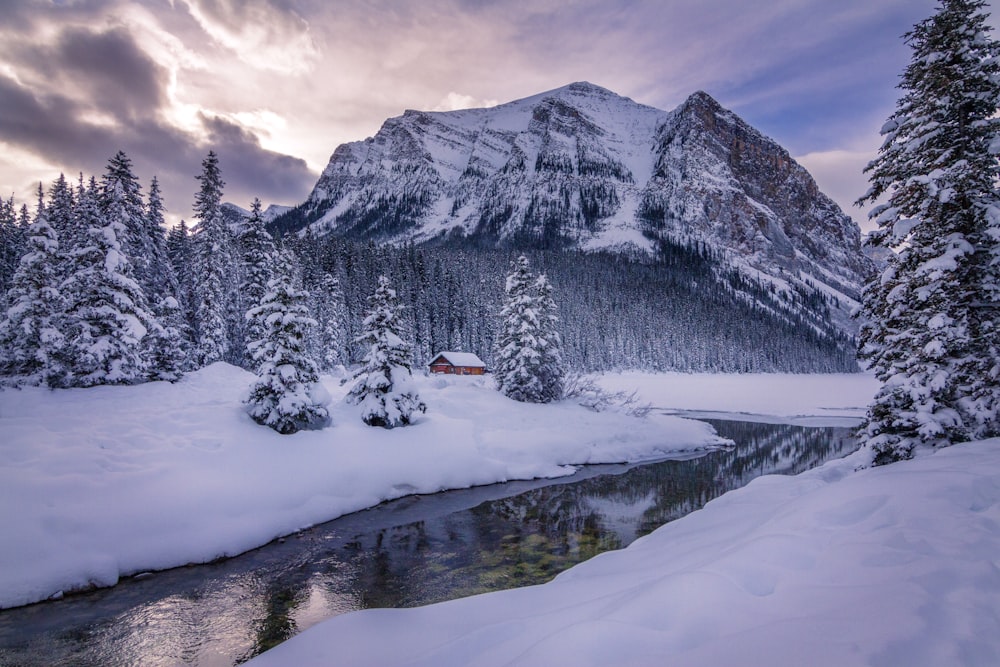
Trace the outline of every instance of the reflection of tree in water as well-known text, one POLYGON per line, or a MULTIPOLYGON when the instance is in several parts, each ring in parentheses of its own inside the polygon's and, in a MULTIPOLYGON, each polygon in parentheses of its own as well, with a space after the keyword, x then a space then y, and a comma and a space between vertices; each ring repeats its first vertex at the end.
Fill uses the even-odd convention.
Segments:
POLYGON ((264 596, 264 617, 254 619, 253 624, 255 634, 253 647, 236 661, 237 665, 245 662, 297 634, 298 630, 293 615, 294 610, 308 598, 308 591, 302 578, 297 578, 290 582, 276 580, 269 585, 264 596))
POLYGON ((346 546, 353 551, 356 568, 355 584, 361 606, 365 608, 384 607, 405 607, 421 604, 422 572, 427 566, 427 553, 430 545, 425 522, 422 521, 379 531, 373 536, 360 537, 346 546))
MULTIPOLYGON (((741 487, 757 476, 769 474, 796 474, 814 467, 827 460, 848 454, 857 446, 849 428, 819 427, 806 428, 792 425, 710 420, 718 433, 736 442, 736 448, 716 452, 706 457, 687 462, 692 467, 686 472, 675 471, 659 482, 660 491, 654 503, 645 513, 638 534, 645 534, 670 521, 701 507, 710 500, 732 489, 741 487)), ((654 465, 636 470, 638 476, 663 474, 654 465)))
POLYGON ((481 548, 479 581, 486 591, 541 583, 550 579, 559 572, 602 552, 623 546, 617 535, 604 529, 600 515, 587 505, 587 496, 572 485, 561 485, 539 489, 520 496, 485 503, 472 510, 481 548))
POLYGON ((599 509, 602 501, 635 508, 635 535, 641 535, 700 507, 713 498, 762 474, 800 472, 837 455, 846 454, 854 445, 845 429, 714 421, 718 433, 737 442, 737 447, 686 461, 669 461, 637 467, 622 474, 612 474, 528 491, 517 496, 487 502, 429 525, 421 522, 388 529, 349 544, 356 554, 358 587, 364 607, 396 607, 411 606, 493 590, 543 583, 562 571, 601 552, 626 546, 599 509))

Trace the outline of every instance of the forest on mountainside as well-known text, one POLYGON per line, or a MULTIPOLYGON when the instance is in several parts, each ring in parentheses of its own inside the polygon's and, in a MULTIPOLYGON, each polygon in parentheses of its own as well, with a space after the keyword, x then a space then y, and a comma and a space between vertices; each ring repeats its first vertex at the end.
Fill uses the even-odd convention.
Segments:
POLYGON ((735 372, 857 372, 853 339, 830 324, 830 303, 820 292, 780 292, 770 283, 757 282, 724 263, 705 244, 662 241, 656 258, 632 257, 610 252, 587 253, 570 250, 526 250, 522 248, 483 248, 456 238, 435 246, 388 246, 306 234, 286 242, 301 259, 305 286, 315 285, 324 272, 338 276, 350 316, 347 321, 348 341, 356 335, 367 297, 374 289, 379 275, 388 275, 405 307, 406 324, 418 364, 429 362, 435 353, 446 349, 476 352, 490 365, 505 277, 517 255, 527 254, 534 269, 550 278, 559 312, 566 366, 583 371, 630 369, 735 372))

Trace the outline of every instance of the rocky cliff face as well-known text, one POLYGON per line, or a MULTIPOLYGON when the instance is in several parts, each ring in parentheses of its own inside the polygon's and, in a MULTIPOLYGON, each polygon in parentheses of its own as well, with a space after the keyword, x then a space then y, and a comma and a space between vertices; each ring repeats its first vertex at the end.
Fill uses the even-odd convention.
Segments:
POLYGON ((777 283, 808 284, 833 294, 855 297, 871 263, 861 252, 858 226, 820 191, 809 174, 782 148, 699 91, 671 113, 645 106, 588 83, 576 84, 492 108, 444 112, 409 112, 386 121, 375 137, 338 147, 308 200, 278 224, 289 230, 311 223, 315 232, 396 242, 442 240, 454 234, 477 238, 481 243, 655 252, 658 238, 706 243, 735 265, 762 271, 777 283))

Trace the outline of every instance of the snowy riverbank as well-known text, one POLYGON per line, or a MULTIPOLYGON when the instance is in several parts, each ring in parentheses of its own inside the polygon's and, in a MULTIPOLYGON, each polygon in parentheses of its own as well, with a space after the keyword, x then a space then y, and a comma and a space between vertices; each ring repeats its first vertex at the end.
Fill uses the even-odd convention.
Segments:
POLYGON ((565 475, 577 464, 644 460, 720 444, 710 427, 699 422, 656 414, 642 420, 612 413, 597 414, 570 403, 543 406, 515 403, 493 391, 485 379, 417 377, 418 388, 429 409, 413 426, 389 431, 362 425, 355 408, 341 401, 346 389, 328 377, 333 425, 321 431, 282 436, 254 423, 245 414, 239 400, 254 376, 226 364, 216 364, 177 383, 51 391, 34 388, 0 391, 0 431, 3 439, 0 477, 0 608, 25 604, 80 587, 113 585, 123 575, 231 556, 298 529, 396 497, 508 480, 565 475))
POLYGON ((737 664, 847 667, 855 665, 983 667, 1000 663, 1000 439, 951 447, 915 460, 854 472, 855 455, 796 476, 763 476, 618 551, 604 553, 567 571, 548 584, 481 595, 414 609, 373 609, 338 616, 313 627, 250 662, 254 667, 337 664, 391 666, 629 665, 633 667, 674 664, 692 667, 737 664))

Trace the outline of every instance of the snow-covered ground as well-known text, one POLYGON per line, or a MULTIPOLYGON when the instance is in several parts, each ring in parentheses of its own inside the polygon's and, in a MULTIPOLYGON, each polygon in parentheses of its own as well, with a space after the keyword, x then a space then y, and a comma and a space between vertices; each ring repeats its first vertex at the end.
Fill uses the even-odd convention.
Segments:
POLYGON ((720 444, 710 427, 700 422, 656 414, 642 420, 615 413, 595 413, 570 403, 543 406, 515 403, 491 389, 488 379, 417 377, 417 387, 429 410, 412 426, 388 431, 363 425, 357 409, 341 400, 347 389, 328 377, 333 425, 323 430, 283 436, 256 424, 245 414, 240 399, 255 376, 226 364, 217 364, 187 376, 181 382, 52 391, 35 388, 0 391, 0 608, 25 604, 80 587, 113 585, 123 575, 234 555, 301 528, 396 497, 508 480, 567 475, 575 464, 637 461, 720 444))
POLYGON ((567 571, 548 584, 481 595, 414 609, 375 609, 345 614, 321 623, 250 662, 255 667, 286 665, 466 666, 557 665, 699 666, 752 665, 985 667, 1000 665, 1000 439, 954 446, 911 461, 855 472, 856 455, 798 475, 761 477, 618 551, 605 553, 567 571))

